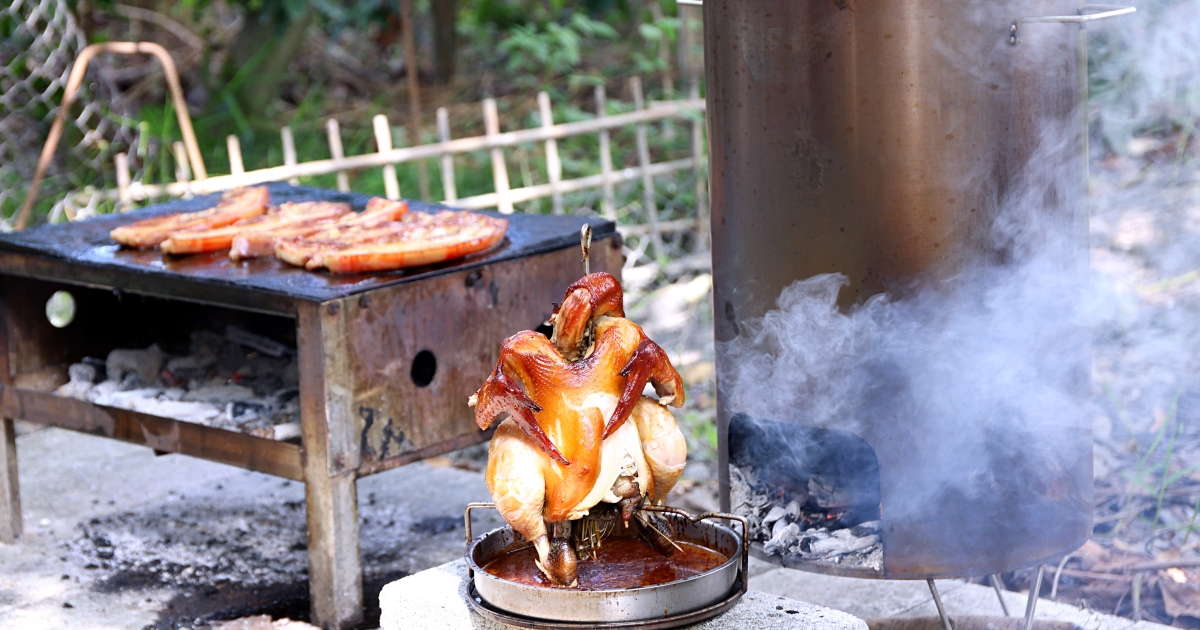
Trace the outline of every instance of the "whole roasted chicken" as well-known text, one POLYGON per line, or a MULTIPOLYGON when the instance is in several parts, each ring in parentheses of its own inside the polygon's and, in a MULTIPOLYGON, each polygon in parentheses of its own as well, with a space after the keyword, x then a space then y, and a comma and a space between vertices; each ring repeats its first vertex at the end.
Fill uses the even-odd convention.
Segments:
MULTIPOLYGON (((685 399, 681 379, 663 349, 646 337, 641 327, 624 317, 623 295, 618 281, 608 273, 593 273, 572 284, 551 317, 552 337, 526 330, 503 341, 499 361, 481 389, 471 399, 477 423, 483 430, 505 415, 492 438, 486 475, 487 487, 502 517, 536 547, 539 568, 555 586, 575 586, 579 556, 572 524, 598 510, 614 511, 625 526, 655 527, 635 512, 646 502, 660 506, 682 472, 686 457, 686 441, 667 405, 681 407, 685 399), (647 382, 653 386, 658 399, 642 395, 647 382)), ((667 554, 671 548, 654 544, 658 538, 670 540, 661 530, 638 535, 667 554)))

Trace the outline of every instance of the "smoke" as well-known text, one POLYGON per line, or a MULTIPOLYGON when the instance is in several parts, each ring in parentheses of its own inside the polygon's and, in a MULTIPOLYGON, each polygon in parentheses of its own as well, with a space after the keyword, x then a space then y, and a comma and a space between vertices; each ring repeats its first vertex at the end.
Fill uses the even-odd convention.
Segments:
MULTIPOLYGON (((1087 297, 1086 231, 1081 223, 1084 200, 1070 186, 1079 176, 1078 126, 1068 121, 1049 121, 1025 169, 1013 179, 980 246, 997 255, 977 257, 951 277, 920 277, 843 311, 837 304, 839 292, 849 281, 841 274, 820 275, 794 282, 780 293, 774 308, 759 318, 739 322, 739 334, 730 341, 718 343, 720 396, 731 414, 852 432, 864 438, 879 455, 885 519, 925 520, 935 510, 947 531, 974 530, 968 537, 998 546, 1038 527, 1061 528, 1054 536, 1069 542, 1078 536, 1090 514, 1090 419, 1094 412, 1088 379, 1089 335, 1095 303, 1087 297)), ((953 553, 972 554, 971 544, 965 544, 953 553)), ((935 525, 927 534, 935 541, 939 535, 935 525)))
POLYGON ((1171 126, 1192 123, 1200 116, 1200 3, 1193 0, 1144 0, 1137 3, 1138 13, 1089 29, 1089 78, 1092 119, 1105 145, 1119 153, 1126 152, 1130 139, 1137 133, 1152 129, 1162 130, 1171 126))

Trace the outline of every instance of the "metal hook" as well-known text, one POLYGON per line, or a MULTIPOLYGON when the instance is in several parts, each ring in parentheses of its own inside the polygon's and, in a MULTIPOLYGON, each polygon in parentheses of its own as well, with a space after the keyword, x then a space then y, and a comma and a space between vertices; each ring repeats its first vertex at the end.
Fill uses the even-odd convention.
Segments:
POLYGON ((580 241, 582 253, 582 261, 584 265, 585 276, 590 274, 590 251, 592 239, 592 229, 590 223, 586 223, 581 227, 580 236, 580 241))

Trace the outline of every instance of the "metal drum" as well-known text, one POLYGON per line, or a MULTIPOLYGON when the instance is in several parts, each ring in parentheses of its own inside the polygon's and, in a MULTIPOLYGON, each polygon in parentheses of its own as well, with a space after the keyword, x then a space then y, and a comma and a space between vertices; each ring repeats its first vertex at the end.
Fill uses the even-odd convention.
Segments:
MULTIPOLYGON (((837 299, 844 309, 884 290, 897 295, 954 282, 971 265, 1004 265, 1037 242, 997 242, 992 233, 1009 199, 1033 185, 1040 218, 1064 225, 1063 267, 1087 282, 1086 146, 1086 56, 1084 24, 1133 10, 1085 7, 1072 0, 703 0, 711 181, 714 300, 718 383, 731 368, 721 346, 774 306, 780 291, 795 281, 838 271, 850 280, 837 299)), ((988 574, 1028 565, 1072 551, 1090 535, 1092 494, 1090 418, 1073 418, 1049 464, 1035 470, 1016 452, 1013 469, 997 470, 997 492, 967 497, 946 494, 921 505, 906 505, 895 498, 914 485, 935 483, 928 463, 954 448, 954 435, 921 431, 919 419, 884 413, 863 420, 857 433, 876 451, 882 508, 883 568, 875 577, 918 578, 988 574), (1032 493, 1035 508, 1015 515, 1011 505, 1032 493)), ((729 510, 729 428, 739 411, 718 395, 718 425, 722 507, 729 510)), ((1085 333, 1066 354, 1077 360, 1077 385, 1086 393, 1090 358, 1085 333)), ((805 418, 772 418, 781 422, 804 424, 805 418)), ((965 478, 980 471, 965 469, 951 472, 965 478)))

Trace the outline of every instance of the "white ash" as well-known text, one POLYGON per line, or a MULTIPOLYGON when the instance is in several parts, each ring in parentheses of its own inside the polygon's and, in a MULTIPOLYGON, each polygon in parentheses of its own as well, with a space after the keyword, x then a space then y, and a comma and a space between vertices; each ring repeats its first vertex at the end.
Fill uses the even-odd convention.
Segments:
POLYGON ((756 490, 759 485, 753 471, 730 465, 730 495, 732 511, 749 519, 751 546, 773 561, 791 568, 818 567, 864 569, 882 573, 883 552, 879 521, 868 521, 855 526, 836 529, 809 526, 802 519, 802 507, 795 499, 786 503, 772 501, 767 494, 756 490))
POLYGON ((140 412, 278 440, 299 440, 298 368, 294 350, 273 340, 230 325, 224 335, 206 331, 193 332, 187 355, 171 356, 156 344, 144 349, 114 349, 103 362, 91 359, 71 365, 69 369, 70 381, 56 390, 57 395, 140 412))

